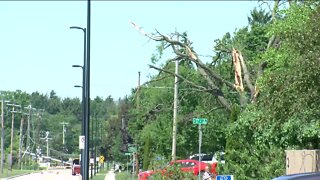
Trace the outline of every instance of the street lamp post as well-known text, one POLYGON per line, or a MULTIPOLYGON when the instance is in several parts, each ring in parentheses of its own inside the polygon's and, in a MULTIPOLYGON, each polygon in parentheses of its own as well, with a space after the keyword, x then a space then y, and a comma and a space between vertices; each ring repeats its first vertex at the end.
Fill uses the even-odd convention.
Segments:
MULTIPOLYGON (((85 158, 88 159, 89 159, 89 136, 90 132, 89 128, 90 114, 90 71, 90 44, 91 24, 91 0, 87 0, 87 45, 87 49, 86 68, 85 67, 86 77, 85 89, 86 97, 86 115, 85 120, 86 118, 85 125, 85 154, 85 158)), ((87 163, 84 170, 85 170, 85 179, 87 180, 89 179, 89 175, 88 174, 89 170, 88 163, 87 163)))
MULTIPOLYGON (((82 88, 82 118, 81 131, 81 135, 84 136, 85 134, 85 121, 84 123, 85 119, 85 98, 84 87, 79 85, 74 85, 74 87, 78 88, 82 88)), ((83 173, 85 164, 86 162, 84 156, 84 149, 81 149, 81 169, 80 169, 82 177, 83 177, 83 173)), ((78 67, 74 65, 73 65, 73 67, 78 67)))
POLYGON ((81 165, 83 166, 82 177, 82 179, 87 180, 89 179, 89 165, 88 167, 89 161, 88 163, 89 155, 89 131, 90 111, 89 106, 90 108, 90 45, 91 15, 91 0, 87 0, 87 32, 83 29, 85 28, 75 27, 69 27, 72 29, 82 29, 85 33, 84 40, 84 44, 85 48, 84 49, 84 53, 86 54, 84 58, 84 79, 83 88, 85 93, 84 98, 84 122, 83 129, 84 127, 85 145, 83 155, 83 160, 81 165))
MULTIPOLYGON (((87 40, 86 33, 86 28, 82 28, 77 26, 73 26, 69 28, 72 29, 79 29, 83 31, 84 35, 84 57, 83 66, 78 65, 74 65, 71 67, 81 67, 83 72, 82 85, 83 86, 74 86, 77 87, 82 87, 82 122, 81 131, 81 135, 85 136, 86 132, 85 134, 86 126, 85 126, 86 108, 86 70, 86 57, 86 38, 87 40)), ((84 170, 87 168, 85 168, 88 161, 86 157, 85 159, 85 152, 84 148, 81 152, 81 174, 83 178, 83 179, 87 179, 83 176, 85 176, 84 170)))

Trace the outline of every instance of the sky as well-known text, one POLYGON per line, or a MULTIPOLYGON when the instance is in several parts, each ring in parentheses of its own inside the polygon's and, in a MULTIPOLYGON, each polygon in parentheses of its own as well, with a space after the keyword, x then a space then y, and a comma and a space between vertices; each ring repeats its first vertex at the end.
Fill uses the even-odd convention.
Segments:
MULTIPOLYGON (((93 98, 98 96, 104 98, 111 96, 115 99, 130 95, 132 89, 138 86, 138 72, 141 72, 141 83, 148 81, 150 75, 158 73, 147 66, 151 63, 151 56, 156 50, 156 42, 151 41, 136 30, 130 23, 131 21, 143 28, 144 31, 153 33, 157 30, 163 34, 169 34, 176 31, 181 32, 186 31, 197 53, 203 55, 213 55, 214 40, 220 38, 227 32, 233 33, 237 29, 247 25, 247 17, 252 9, 260 4, 256 1, 91 1, 91 22, 90 97, 93 98)), ((71 26, 87 27, 87 1, 0 1, 0 78, 0 91, 13 91, 20 90, 28 93, 37 92, 48 95, 53 89, 58 97, 65 98, 82 98, 81 88, 75 88, 74 85, 82 85, 82 69, 72 67, 72 65, 83 65, 83 31, 69 28, 71 26)), ((211 59, 203 59, 207 62, 211 59)))

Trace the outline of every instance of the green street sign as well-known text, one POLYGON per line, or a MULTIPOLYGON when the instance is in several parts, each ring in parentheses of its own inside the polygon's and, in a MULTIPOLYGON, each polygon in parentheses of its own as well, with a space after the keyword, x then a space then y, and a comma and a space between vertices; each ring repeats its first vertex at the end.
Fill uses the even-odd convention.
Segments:
POLYGON ((125 153, 125 155, 130 156, 132 154, 130 153, 125 153))
POLYGON ((193 124, 207 124, 207 119, 203 118, 193 118, 193 124))
POLYGON ((129 147, 128 151, 131 153, 136 152, 137 152, 137 148, 135 147, 129 147))

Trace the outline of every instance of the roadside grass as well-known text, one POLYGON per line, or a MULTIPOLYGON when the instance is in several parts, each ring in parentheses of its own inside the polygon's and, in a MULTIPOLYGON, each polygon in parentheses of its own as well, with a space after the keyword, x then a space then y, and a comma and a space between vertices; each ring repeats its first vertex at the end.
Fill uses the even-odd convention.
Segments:
POLYGON ((94 176, 93 177, 92 179, 95 180, 104 180, 105 177, 108 171, 108 169, 106 168, 104 169, 103 169, 94 176))
POLYGON ((125 171, 117 173, 116 172, 116 176, 115 179, 118 180, 137 180, 138 179, 137 176, 133 177, 132 178, 131 174, 125 171))

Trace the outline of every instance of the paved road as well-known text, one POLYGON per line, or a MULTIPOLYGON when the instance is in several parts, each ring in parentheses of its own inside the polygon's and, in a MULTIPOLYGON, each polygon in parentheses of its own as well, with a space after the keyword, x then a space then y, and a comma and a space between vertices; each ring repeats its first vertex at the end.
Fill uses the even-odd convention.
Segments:
POLYGON ((72 176, 71 171, 71 169, 63 169, 59 170, 52 170, 44 171, 40 173, 34 173, 27 175, 21 176, 14 178, 10 178, 13 180, 81 180, 81 177, 79 176, 72 176))
MULTIPOLYGON (((17 177, 13 178, 10 178, 10 180, 81 180, 81 176, 79 175, 73 176, 71 173, 71 169, 62 169, 58 170, 50 170, 37 173, 34 173, 17 177)), ((105 179, 106 180, 115 180, 115 174, 113 170, 111 170, 106 174, 105 179)))

